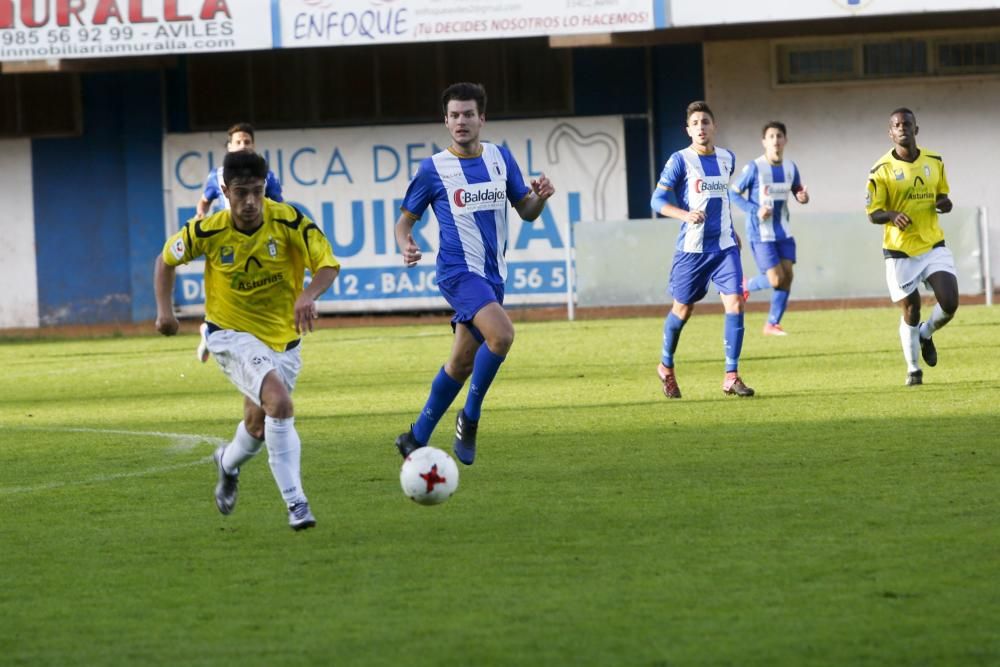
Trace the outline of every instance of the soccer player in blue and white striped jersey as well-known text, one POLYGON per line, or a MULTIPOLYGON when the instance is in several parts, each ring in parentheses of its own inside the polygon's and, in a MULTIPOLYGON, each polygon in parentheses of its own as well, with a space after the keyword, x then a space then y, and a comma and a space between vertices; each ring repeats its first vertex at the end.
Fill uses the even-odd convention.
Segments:
POLYGON ((706 296, 711 281, 719 291, 724 307, 725 378, 722 387, 725 394, 752 397, 754 390, 745 385, 737 370, 744 334, 744 305, 739 237, 734 229, 730 207, 729 182, 734 172, 735 156, 731 151, 714 145, 716 126, 713 113, 704 101, 695 101, 687 107, 686 130, 692 141, 691 146, 672 154, 666 163, 651 199, 653 213, 683 220, 670 275, 670 291, 673 296, 673 304, 664 324, 661 360, 657 370, 666 397, 681 398, 674 370, 674 356, 682 329, 694 311, 694 304, 706 296))
POLYGON ((744 298, 748 298, 750 292, 773 287, 769 316, 763 330, 764 335, 786 336, 780 324, 787 306, 796 255, 796 246, 790 227, 789 205, 792 198, 802 204, 808 203, 809 197, 806 186, 802 185, 799 171, 795 163, 783 159, 784 148, 787 141, 787 132, 784 123, 772 121, 763 126, 762 143, 766 153, 745 166, 739 179, 732 187, 734 203, 746 213, 746 228, 753 255, 761 273, 745 282, 744 298))
POLYGON ((449 359, 434 378, 426 404, 411 429, 398 437, 395 444, 404 458, 428 442, 435 427, 471 375, 470 389, 464 407, 457 415, 453 449, 458 459, 468 466, 474 463, 477 433, 483 400, 514 340, 514 326, 502 306, 506 276, 505 254, 508 240, 508 201, 524 221, 537 219, 555 188, 544 174, 526 186, 516 161, 506 147, 479 140, 485 120, 486 92, 480 84, 456 83, 444 90, 441 101, 452 143, 448 148, 422 161, 408 188, 395 229, 396 239, 407 267, 415 266, 423 256, 412 235, 413 226, 431 206, 439 226, 436 281, 441 293, 455 311, 451 324, 455 335, 449 359))

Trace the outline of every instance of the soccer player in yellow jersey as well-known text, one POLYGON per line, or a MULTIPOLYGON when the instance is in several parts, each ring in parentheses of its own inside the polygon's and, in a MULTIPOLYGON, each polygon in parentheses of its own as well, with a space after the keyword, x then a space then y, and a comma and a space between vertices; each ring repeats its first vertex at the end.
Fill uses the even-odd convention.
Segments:
POLYGON ((919 129, 913 111, 901 107, 890 114, 889 135, 894 147, 875 164, 870 173, 867 188, 866 209, 870 222, 884 226, 883 251, 886 264, 886 276, 891 298, 903 307, 899 333, 908 370, 906 386, 922 385, 923 373, 918 362, 918 354, 931 368, 937 364, 937 354, 932 335, 952 319, 959 305, 958 287, 953 255, 945 245, 943 232, 938 224, 938 214, 951 212, 952 208, 942 157, 917 145, 916 138, 919 129), (937 300, 931 315, 924 323, 920 319, 921 301, 917 285, 922 281, 929 285, 937 300))
POLYGON ((209 350, 232 383, 244 394, 244 416, 231 443, 219 447, 214 455, 219 477, 215 492, 216 505, 222 514, 232 513, 236 502, 240 467, 258 453, 266 442, 272 473, 287 507, 290 527, 298 530, 316 525, 300 481, 300 440, 295 428, 291 394, 301 367, 300 338, 312 329, 317 312, 315 300, 329 288, 340 271, 329 242, 318 226, 290 205, 264 199, 267 164, 263 157, 250 151, 236 151, 225 156, 223 193, 231 207, 202 219, 193 219, 167 241, 156 263, 154 279, 157 305, 156 329, 163 335, 173 335, 179 330, 172 299, 176 266, 203 256, 205 260, 206 317, 209 350), (309 286, 304 286, 305 268, 313 274, 309 286))

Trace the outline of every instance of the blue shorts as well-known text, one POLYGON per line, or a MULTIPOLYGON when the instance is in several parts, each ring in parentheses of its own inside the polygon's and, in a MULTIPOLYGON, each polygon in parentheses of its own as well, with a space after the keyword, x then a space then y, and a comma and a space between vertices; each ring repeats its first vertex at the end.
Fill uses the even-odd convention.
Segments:
POLYGON ((789 260, 794 264, 796 261, 796 246, 794 238, 788 238, 771 242, 751 242, 751 249, 758 267, 762 273, 780 264, 782 260, 789 260))
POLYGON ((451 307, 455 310, 455 314, 451 321, 453 329, 457 323, 465 324, 479 340, 479 333, 472 325, 472 321, 477 313, 485 306, 493 302, 503 305, 505 284, 494 283, 474 273, 466 272, 438 282, 438 288, 451 307))
POLYGON ((693 253, 679 251, 675 254, 669 282, 670 291, 675 301, 684 304, 692 304, 704 298, 707 293, 710 281, 715 284, 720 294, 742 294, 742 285, 743 275, 739 250, 734 246, 719 252, 693 253))

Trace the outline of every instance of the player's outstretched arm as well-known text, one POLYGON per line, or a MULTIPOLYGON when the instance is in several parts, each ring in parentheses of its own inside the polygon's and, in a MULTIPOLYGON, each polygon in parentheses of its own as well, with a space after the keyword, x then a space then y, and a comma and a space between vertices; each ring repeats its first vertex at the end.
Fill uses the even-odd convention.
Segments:
POLYGON ((305 287, 297 299, 294 308, 295 328, 298 333, 303 334, 313 331, 313 322, 318 316, 317 299, 330 288, 340 271, 340 267, 331 267, 327 266, 320 269, 313 275, 309 285, 305 287))
POLYGON ((549 179, 542 173, 538 179, 534 179, 530 182, 531 192, 528 196, 515 204, 514 206, 522 220, 529 221, 535 220, 541 213, 545 206, 547 199, 551 197, 555 191, 554 187, 549 179))
POLYGON ((173 311, 173 288, 175 280, 175 267, 167 265, 161 256, 156 257, 154 272, 154 286, 157 309, 157 315, 155 323, 156 330, 163 335, 171 336, 177 333, 179 326, 178 321, 173 311))

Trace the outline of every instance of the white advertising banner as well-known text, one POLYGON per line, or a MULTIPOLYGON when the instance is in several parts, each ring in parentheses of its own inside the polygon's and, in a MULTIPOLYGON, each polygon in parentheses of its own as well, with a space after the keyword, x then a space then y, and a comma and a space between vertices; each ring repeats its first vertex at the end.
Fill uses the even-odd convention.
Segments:
POLYGON ((835 18, 892 14, 906 14, 1000 8, 1000 1, 994 0, 797 0, 793 2, 786 0, 757 0, 750 2, 743 0, 715 0, 709 4, 701 0, 655 0, 666 5, 669 10, 669 23, 673 27, 835 18))
POLYGON ((654 28, 653 2, 649 0, 508 0, 503 3, 492 0, 337 0, 280 0, 280 16, 275 17, 275 48, 373 44, 399 42, 461 40, 650 30, 654 28))
MULTIPOLYGON (((429 208, 412 233, 424 252, 420 265, 407 269, 396 246, 393 229, 406 188, 420 162, 451 143, 444 124, 274 131, 257 132, 256 143, 281 183, 285 199, 317 223, 327 235, 342 266, 341 276, 319 303, 321 312, 364 312, 448 308, 435 285, 435 263, 438 240, 437 221, 429 208)), ((508 253, 507 305, 566 303, 565 257, 569 225, 578 221, 627 218, 627 200, 623 121, 620 116, 487 122, 482 139, 507 145, 527 180, 545 172, 557 190, 536 222, 525 223, 511 209, 508 253)), ((171 235, 192 216, 208 173, 223 161, 225 133, 169 134, 164 139, 165 234, 171 235)), ((182 314, 201 314, 204 301, 203 262, 195 262, 178 270, 174 299, 182 314)))
POLYGON ((272 46, 271 21, 271 2, 267 0, 118 0, 0 0, 0 61, 29 61, 34 60, 140 56, 221 51, 268 49, 272 46))

